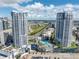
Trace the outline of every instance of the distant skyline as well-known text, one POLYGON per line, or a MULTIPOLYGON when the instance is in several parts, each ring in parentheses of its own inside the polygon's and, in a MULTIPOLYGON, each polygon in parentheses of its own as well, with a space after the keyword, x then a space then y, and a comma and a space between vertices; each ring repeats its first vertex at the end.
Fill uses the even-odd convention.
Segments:
POLYGON ((78 17, 79 15, 79 14, 76 13, 79 13, 79 0, 0 0, 0 16, 5 17, 9 17, 12 10, 26 11, 28 14, 28 18, 33 19, 31 18, 36 18, 36 19, 40 18, 40 17, 45 19, 54 18, 56 17, 56 13, 61 9, 64 9, 69 8, 73 10, 74 15, 77 15, 73 17, 78 17))

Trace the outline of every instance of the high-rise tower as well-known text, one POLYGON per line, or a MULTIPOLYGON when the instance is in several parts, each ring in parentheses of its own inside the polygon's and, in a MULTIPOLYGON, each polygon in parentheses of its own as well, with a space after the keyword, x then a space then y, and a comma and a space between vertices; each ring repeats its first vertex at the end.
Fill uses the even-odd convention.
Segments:
POLYGON ((71 45, 72 37, 72 23, 73 19, 72 21, 73 17, 72 12, 68 11, 65 11, 57 13, 56 27, 56 39, 61 43, 63 47, 67 47, 71 45))
POLYGON ((27 34, 26 30, 27 32, 26 26, 27 28, 26 22, 27 24, 27 20, 26 16, 27 18, 27 13, 25 12, 20 12, 14 11, 11 13, 12 17, 12 28, 13 32, 12 30, 13 34, 14 42, 16 47, 23 47, 21 46, 26 44, 27 37, 26 32, 27 34))

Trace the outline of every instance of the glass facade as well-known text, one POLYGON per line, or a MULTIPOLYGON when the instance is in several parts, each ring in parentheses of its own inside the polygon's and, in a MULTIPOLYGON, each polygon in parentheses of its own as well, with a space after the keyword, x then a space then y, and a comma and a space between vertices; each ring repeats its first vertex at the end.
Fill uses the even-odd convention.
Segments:
POLYGON ((63 47, 66 47, 70 45, 71 43, 72 29, 72 13, 68 12, 59 12, 61 13, 57 13, 57 17, 56 26, 56 38, 59 42, 60 40, 60 44, 61 43, 63 47))
POLYGON ((2 32, 3 30, 3 25, 1 19, 0 21, 0 43, 4 45, 5 44, 4 39, 4 33, 2 32))
MULTIPOLYGON (((28 13, 20 13, 12 12, 12 23, 13 35, 15 43, 15 46, 20 47, 21 47, 21 46, 26 44, 26 37, 27 39, 25 28, 26 25, 25 22, 27 14, 28 13)), ((26 21, 26 23, 27 23, 27 22, 26 21)))
POLYGON ((9 25, 8 20, 9 19, 5 18, 2 20, 3 24, 3 30, 9 29, 9 25))
POLYGON ((59 13, 58 12, 57 17, 56 30, 56 39, 62 43, 61 40, 62 42, 63 36, 63 31, 64 27, 63 29, 64 25, 64 13, 59 13))

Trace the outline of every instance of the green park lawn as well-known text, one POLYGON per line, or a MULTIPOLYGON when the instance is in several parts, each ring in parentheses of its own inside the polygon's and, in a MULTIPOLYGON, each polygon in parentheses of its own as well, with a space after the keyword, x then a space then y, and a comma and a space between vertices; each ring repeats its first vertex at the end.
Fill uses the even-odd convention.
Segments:
POLYGON ((32 31, 28 33, 30 34, 28 35, 35 35, 36 34, 48 26, 48 24, 39 24, 41 25, 38 24, 36 25, 35 25, 31 27, 32 31))

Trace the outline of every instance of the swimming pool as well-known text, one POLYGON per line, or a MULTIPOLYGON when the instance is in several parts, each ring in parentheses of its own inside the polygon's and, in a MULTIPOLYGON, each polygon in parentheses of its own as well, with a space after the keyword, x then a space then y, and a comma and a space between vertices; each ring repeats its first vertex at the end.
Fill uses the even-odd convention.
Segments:
POLYGON ((46 40, 42 41, 39 42, 44 45, 46 50, 51 51, 53 48, 51 43, 50 43, 46 40))

